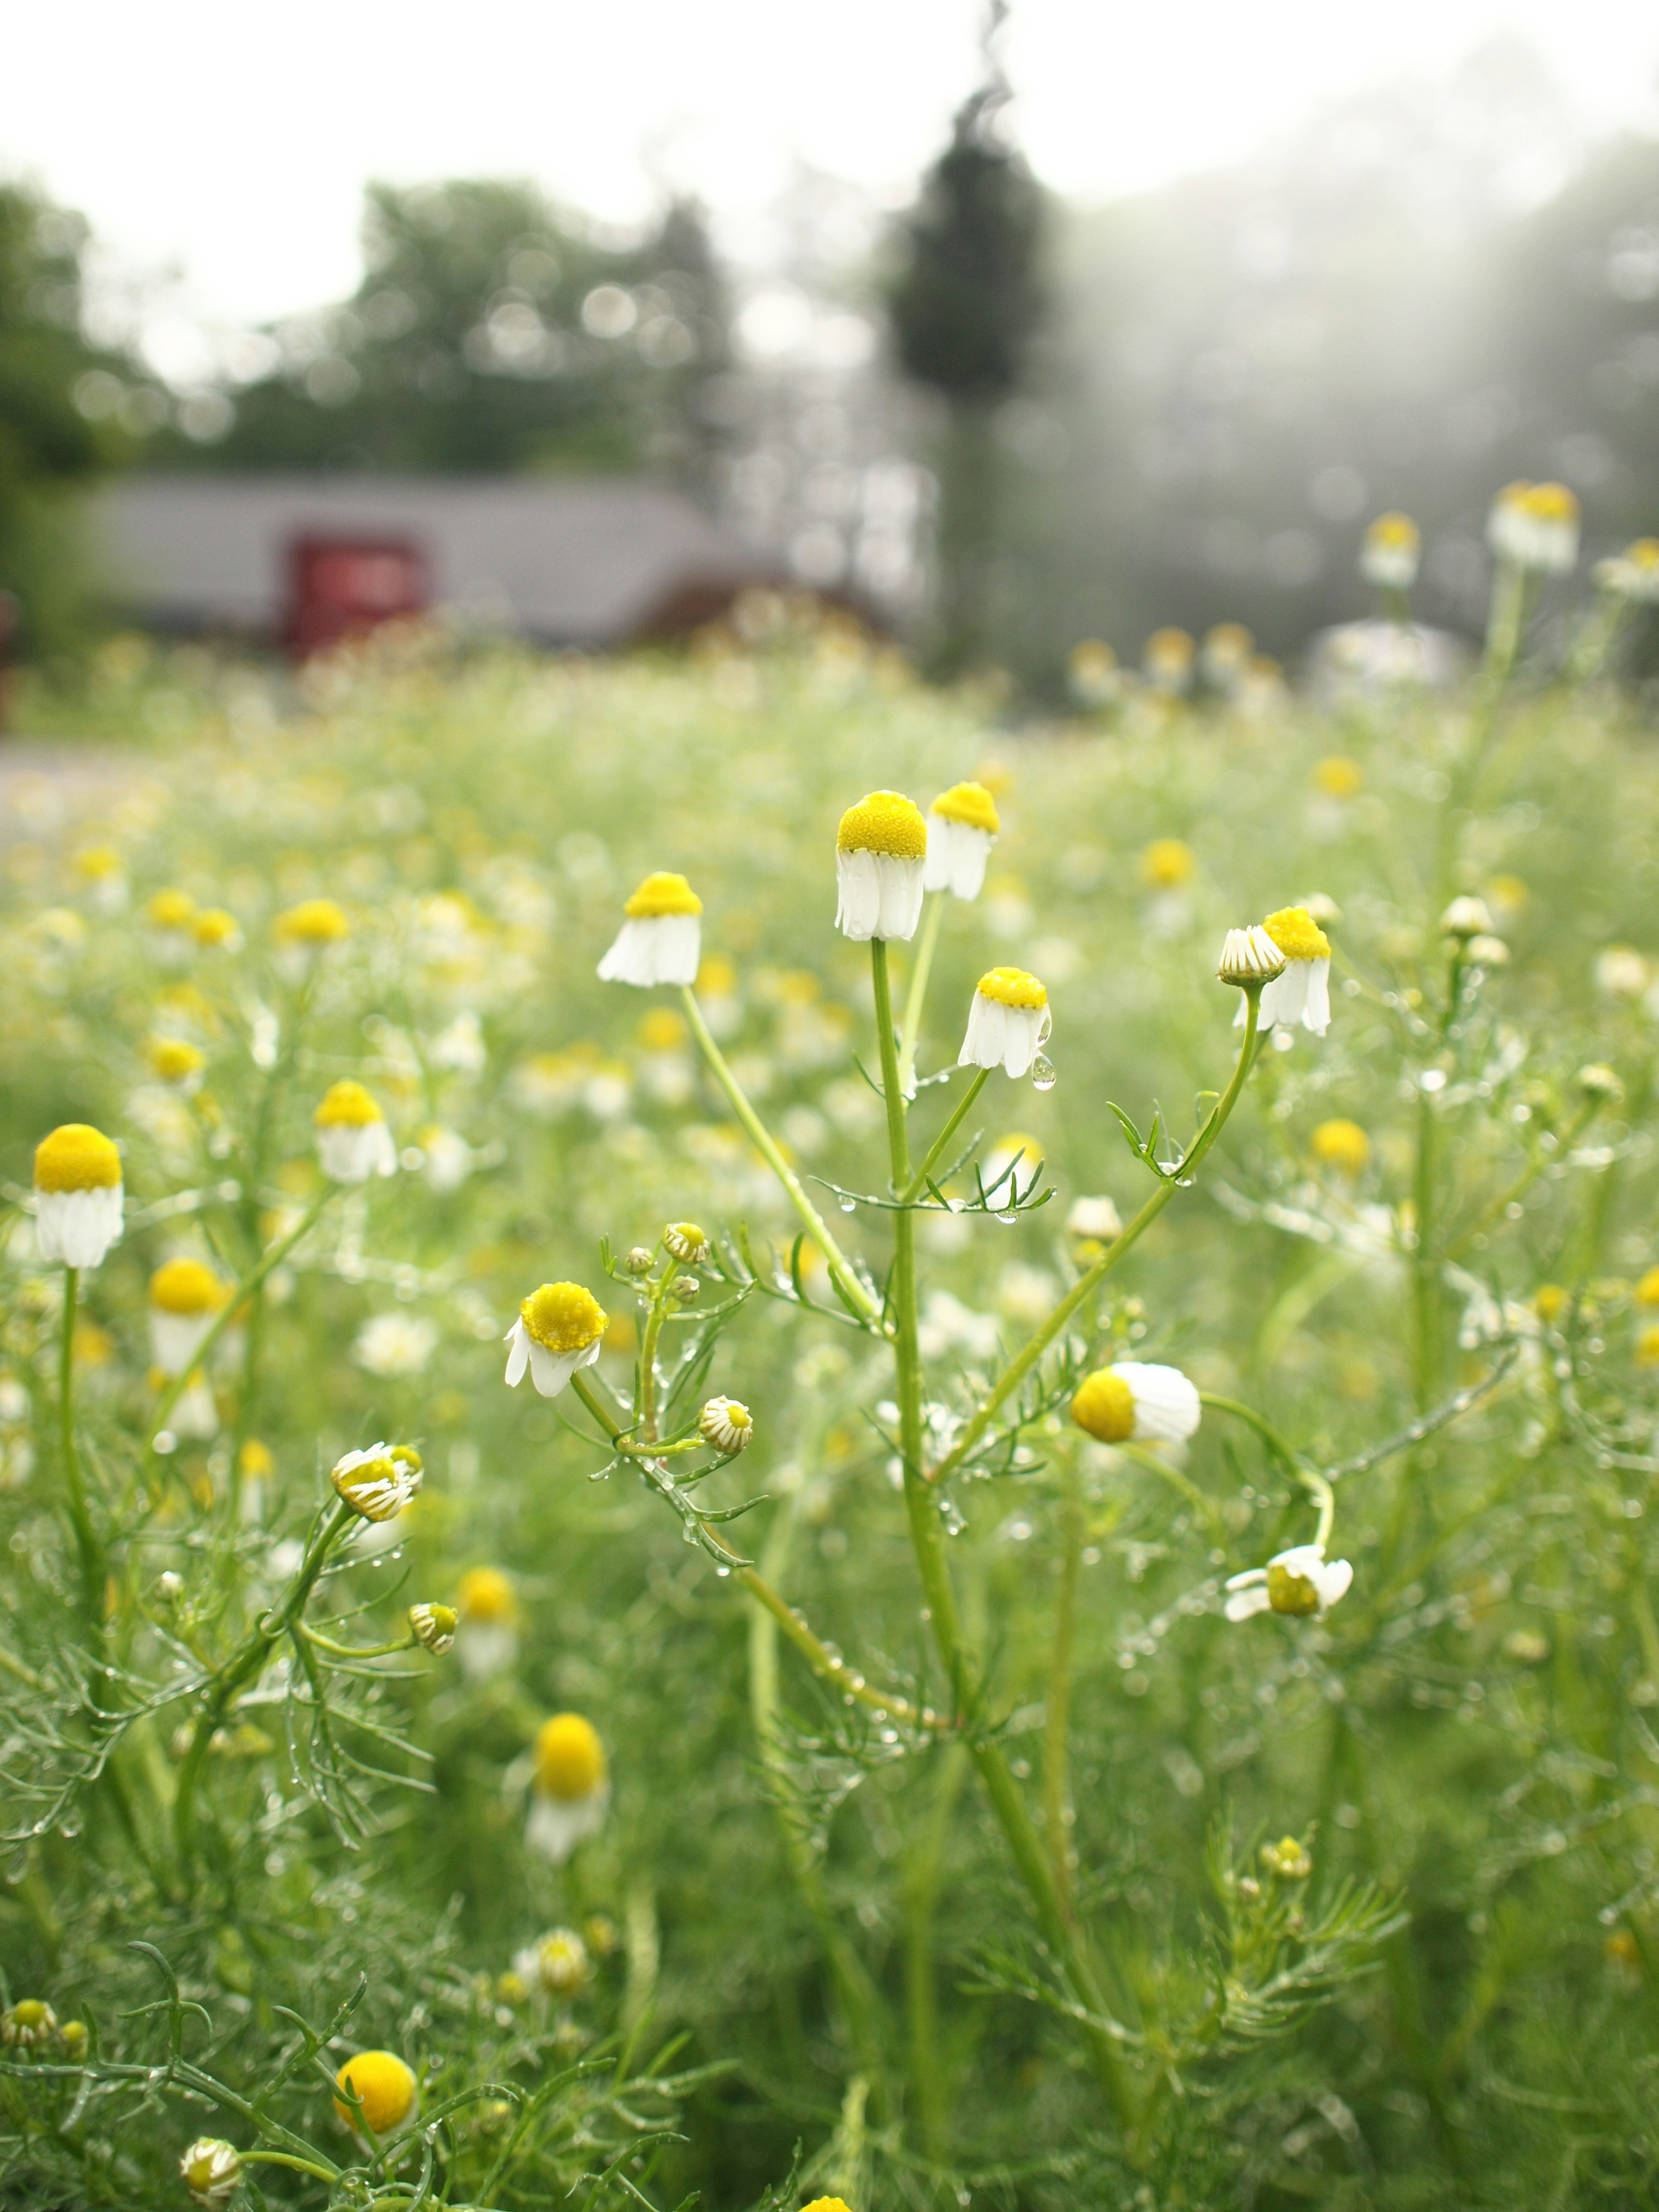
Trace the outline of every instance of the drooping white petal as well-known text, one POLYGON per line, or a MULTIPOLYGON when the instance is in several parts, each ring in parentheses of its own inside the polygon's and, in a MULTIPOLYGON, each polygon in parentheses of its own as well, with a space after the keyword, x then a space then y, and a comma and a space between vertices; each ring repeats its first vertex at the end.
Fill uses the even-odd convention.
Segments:
POLYGON ((930 891, 949 890, 957 899, 974 900, 981 893, 994 838, 988 831, 934 812, 927 817, 927 844, 924 872, 924 888, 930 891))
POLYGON ((1179 1369, 1161 1364, 1127 1361, 1114 1363, 1113 1372, 1129 1386, 1135 1407, 1134 1441, 1182 1443, 1197 1429, 1201 1418, 1201 1408, 1196 1387, 1179 1369))
POLYGON ((530 1357, 530 1340, 523 1322, 521 1318, 516 1320, 504 1340, 510 1346, 504 1382, 510 1387, 515 1387, 520 1382, 528 1366, 530 1357))
POLYGON ((602 1827, 609 1796, 608 1787, 602 1786, 586 1798, 560 1801, 533 1789, 526 1832, 526 1844, 557 1865, 567 1860, 577 1844, 602 1827))
POLYGON ((624 921, 617 937, 598 965, 599 978, 646 988, 661 985, 690 985, 695 981, 701 957, 701 916, 689 914, 630 917, 624 921))
POLYGON ((836 927, 852 941, 866 942, 876 934, 880 915, 881 897, 874 854, 862 849, 846 851, 837 850, 837 897, 836 927))
POLYGON ((1302 1019, 1304 1027, 1316 1036, 1323 1036, 1328 1030, 1330 1016, 1328 982, 1330 963, 1328 957, 1322 957, 1306 963, 1309 972, 1302 1019))
POLYGON ((541 1344, 526 1332, 532 1381, 538 1393, 545 1397, 556 1397, 567 1387, 574 1373, 594 1364, 599 1354, 602 1340, 597 1339, 583 1348, 569 1353, 556 1353, 541 1344))
POLYGON ((1225 1586, 1228 1594, 1224 1607, 1225 1618, 1231 1621, 1241 1621, 1270 1608, 1265 1569, 1253 1569, 1230 1578, 1225 1586))
POLYGON ((876 855, 878 880, 880 887, 880 915, 877 933, 887 941, 908 941, 913 937, 919 922, 924 892, 924 860, 882 854, 876 855))
POLYGON ((67 1192, 37 1192, 35 1228, 37 1245, 42 1260, 83 1270, 96 1267, 123 1232, 124 1185, 118 1184, 67 1192))

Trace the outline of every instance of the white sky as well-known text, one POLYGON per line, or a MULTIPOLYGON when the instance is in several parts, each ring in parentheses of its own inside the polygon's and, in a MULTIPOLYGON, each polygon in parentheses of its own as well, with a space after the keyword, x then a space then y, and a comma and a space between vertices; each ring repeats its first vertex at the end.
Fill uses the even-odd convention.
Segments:
MULTIPOLYGON (((532 174, 570 203, 625 222, 652 204, 651 173, 698 190, 740 240, 744 215, 765 205, 796 156, 901 199, 933 152, 975 71, 979 0, 73 0, 9 10, 0 57, 0 160, 83 210, 124 262, 144 270, 176 266, 198 310, 210 319, 262 319, 342 295, 356 283, 356 228, 363 181, 470 174, 532 174)), ((1007 52, 1018 135, 1042 177, 1070 195, 1100 199, 1237 155, 1323 94, 1413 66, 1437 72, 1503 27, 1528 35, 1554 64, 1590 125, 1659 124, 1659 9, 1645 0, 1018 0, 1007 52)))

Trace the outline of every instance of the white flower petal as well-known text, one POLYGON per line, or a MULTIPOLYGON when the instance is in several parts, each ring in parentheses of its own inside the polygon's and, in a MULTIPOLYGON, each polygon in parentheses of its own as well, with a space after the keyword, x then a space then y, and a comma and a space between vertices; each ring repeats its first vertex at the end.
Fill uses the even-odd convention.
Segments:
POLYGON ((515 1322, 504 1340, 510 1346, 505 1375, 506 1384, 515 1388, 522 1379, 529 1363, 530 1354, 530 1341, 521 1317, 515 1322))

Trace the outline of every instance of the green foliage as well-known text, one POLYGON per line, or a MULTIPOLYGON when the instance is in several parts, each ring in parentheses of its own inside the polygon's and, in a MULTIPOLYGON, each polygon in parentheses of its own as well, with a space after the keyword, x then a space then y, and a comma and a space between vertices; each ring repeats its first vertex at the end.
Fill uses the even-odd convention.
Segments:
POLYGON ((9 599, 1 613, 4 631, 16 630, 15 645, 33 654, 61 651, 76 640, 83 619, 82 557, 69 496, 120 455, 123 440, 94 429, 76 409, 71 395, 78 377, 97 373, 104 358, 81 337, 81 257, 86 243, 85 225, 21 185, 0 185, 0 592, 9 599))
POLYGON ((294 695, 248 669, 106 657, 85 713, 155 732, 91 821, 54 820, 47 791, 8 860, 2 939, 0 1425, 4 2000, 49 2002, 58 2028, 0 2051, 0 2172, 8 2203, 173 2207, 192 2136, 301 2161, 246 2168, 244 2207, 543 2203, 904 2206, 1412 2207, 1650 2201, 1655 1984, 1654 1189, 1650 930, 1659 775, 1619 698, 1529 673, 1448 702, 1411 689, 1317 708, 1257 694, 1198 708, 1145 694, 1111 723, 988 739, 982 697, 925 691, 890 657, 829 623, 605 668, 393 635, 308 671, 294 695), (932 793, 977 771, 998 785, 1005 828, 981 899, 943 906, 908 1121, 878 1005, 913 971, 833 933, 836 817, 866 788, 932 793), (1223 933, 1318 891, 1335 903, 1332 1025, 1255 1048, 1213 974, 1223 933), (31 1146, 69 1119, 123 1139, 128 1224, 72 1311, 27 1221, 31 1146), (954 1063, 975 977, 1013 959, 1049 984, 1058 1087, 1033 1093, 994 1072, 925 1181, 915 1172, 966 1091, 954 1063), (684 868, 705 903, 696 1003, 596 981, 626 895, 650 868, 684 868), (1178 1365, 1206 1399, 1186 1448, 1098 1444, 1066 1413, 1082 1376, 1123 1359, 1178 1365), (583 1282, 611 1315, 599 1360, 555 1399, 501 1384, 502 1334, 539 1282, 583 1282), (588 1716, 610 1762, 602 1823, 559 1860, 536 1848, 538 1730, 559 1709, 588 1716), (234 1284, 198 1390, 157 1397, 148 1283, 181 1252, 234 1284), (1322 1616, 1225 1617, 1226 1583, 1315 1536, 1316 1510, 1354 1583, 1322 1616), (377 2154, 332 2114, 333 2072, 361 2049, 400 2053, 421 2083, 418 2124, 377 2154), (312 1114, 348 1078, 385 1109, 401 1170, 339 1189, 319 1176, 312 1114), (330 1470, 381 1437, 418 1448, 425 1485, 401 1516, 372 1527, 338 1510, 330 1470), (714 1393, 752 1409, 756 1440, 739 1457, 705 1444, 696 1407, 714 1393), (349 933, 327 945, 278 918, 307 898, 338 901, 349 933), (459 1605, 453 1652, 410 1641, 416 1602, 459 1605), (550 1979, 534 1946, 551 1929, 581 1936, 586 1966, 550 1979), (1449 938, 1438 920, 1454 892, 1486 898, 1492 929, 1449 938), (517 1614, 469 1607, 465 1575, 503 1571, 517 1614), (99 1573, 66 1510, 80 1468, 99 1573), (1072 1210, 1109 1193, 1132 1239, 1072 1210), (663 1243, 688 1218, 709 1232, 706 1259, 663 1243), (74 1449, 59 1425, 67 1317, 74 1449))
POLYGON ((707 434, 693 407, 694 392, 725 362, 723 301, 701 216, 690 204, 676 204, 643 242, 617 245, 557 210, 532 185, 465 180, 413 187, 371 186, 363 218, 366 276, 350 301, 279 328, 280 364, 232 395, 235 416, 225 435, 206 447, 173 434, 151 447, 153 465, 264 469, 362 468, 389 471, 504 472, 547 469, 634 470, 646 464, 696 473, 707 434))

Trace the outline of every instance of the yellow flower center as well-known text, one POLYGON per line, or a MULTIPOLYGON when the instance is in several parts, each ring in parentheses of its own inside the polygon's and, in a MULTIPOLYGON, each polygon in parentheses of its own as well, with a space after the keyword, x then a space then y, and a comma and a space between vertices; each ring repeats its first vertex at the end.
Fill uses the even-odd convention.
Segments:
POLYGON ((1557 483, 1547 483, 1530 486, 1519 503, 1533 520, 1551 524, 1576 524, 1579 515, 1579 504, 1574 494, 1565 486, 1557 483))
POLYGON ((715 998, 731 995, 736 992, 738 978, 734 963, 723 954, 711 953, 704 957, 699 967, 696 980, 696 988, 706 996, 715 998))
POLYGON ((1148 638, 1145 650, 1146 661, 1158 666, 1183 667, 1190 665, 1195 654, 1194 642, 1190 635, 1178 628, 1166 628, 1156 631, 1148 638))
POLYGON ((1315 1158, 1346 1174, 1358 1176, 1368 1164, 1371 1147, 1366 1131, 1351 1120, 1338 1118, 1321 1123, 1312 1133, 1311 1146, 1315 1158))
POLYGON ((606 1777, 606 1759, 602 1742, 590 1721, 577 1713, 559 1713, 542 1724, 536 1740, 534 1756, 536 1787, 545 1796, 567 1802, 590 1798, 603 1786, 606 1777))
POLYGON ((631 919, 702 915, 702 902, 692 890, 684 875, 657 871, 648 875, 625 903, 625 913, 631 919))
POLYGON ((91 1125, 71 1123, 56 1128, 37 1146, 34 1158, 34 1186, 38 1191, 54 1194, 119 1187, 123 1178, 119 1152, 112 1140, 91 1125))
POLYGON ((152 1041, 149 1048, 149 1056, 154 1070, 165 1082, 181 1082, 204 1066, 204 1055, 197 1047, 180 1040, 160 1037, 152 1041))
POLYGON ((318 1127, 364 1127, 383 1119, 380 1107, 368 1089, 353 1079, 343 1079, 331 1085, 315 1111, 314 1121, 318 1127))
POLYGON ((1133 1435, 1135 1419, 1134 1400, 1130 1385, 1111 1369, 1103 1369, 1087 1376, 1073 1397, 1072 1407, 1073 1419, 1085 1431, 1103 1443, 1115 1443, 1127 1441, 1133 1435))
POLYGON ((456 1608, 464 1620, 482 1624, 503 1625, 511 1623, 518 1617, 516 1596, 510 1578, 501 1570, 483 1565, 467 1571, 459 1580, 456 1608))
POLYGON ((1330 942, 1304 908, 1287 908, 1267 916, 1262 926, 1288 961, 1303 961, 1330 957, 1330 942))
POLYGON ((1147 884, 1154 888, 1167 890, 1178 888, 1192 878, 1195 863, 1191 849, 1184 842, 1175 838, 1158 838, 1148 845, 1142 854, 1141 872, 1147 884))
POLYGON ((110 846, 94 846, 83 848, 75 854, 73 865, 77 873, 90 883, 104 880, 121 873, 120 855, 110 846))
POLYGON ((902 793, 878 790, 843 812, 838 826, 837 849, 841 852, 868 851, 904 860, 921 860, 926 855, 927 825, 917 806, 902 793))
POLYGON ((645 1049, 655 1053, 669 1053, 677 1050, 685 1042, 688 1034, 686 1024, 681 1016, 671 1007, 657 1007, 651 1010, 641 1023, 638 1033, 639 1042, 645 1049))
POLYGON ((574 1282, 544 1284, 522 1302, 520 1315, 528 1334, 543 1346, 560 1356, 582 1350, 605 1334, 609 1318, 588 1289, 574 1282))
POLYGON ((235 916, 226 909, 216 908, 201 909, 194 917, 191 926, 193 936, 198 945, 208 948, 226 944, 237 934, 239 927, 235 916))
POLYGON ((274 1459, 269 1447, 258 1438, 249 1438, 243 1443, 239 1455, 240 1469, 244 1477, 252 1480, 263 1480, 274 1471, 274 1459))
POLYGON ((52 2018, 50 2008, 44 2001, 23 1999, 11 2008, 9 2017, 15 2026, 27 2032, 38 2031, 52 2023, 52 2018))
POLYGON ((999 967, 981 975, 977 986, 978 995, 1005 1006, 1031 1009, 1044 1007, 1048 1002, 1046 987, 1034 975, 1013 967, 999 967))
POLYGON ((850 2212, 850 2209, 842 2198, 825 2197, 815 2200, 804 2209, 804 2212, 850 2212))
POLYGON ((1307 1618, 1319 1610, 1319 1593, 1313 1582, 1276 1561, 1267 1568, 1267 1585, 1270 1606, 1278 1614, 1307 1618))
POLYGON ((1380 549, 1416 551, 1421 540, 1418 527, 1413 520, 1401 513, 1389 512, 1377 517, 1369 526, 1366 537, 1372 544, 1380 549))
POLYGON ((218 1310, 228 1296, 228 1285, 204 1262, 186 1255, 169 1260, 154 1273, 149 1285, 149 1301, 157 1310, 191 1318, 218 1310))
POLYGON ((154 926, 161 929, 179 930, 189 927, 195 914, 195 902, 189 894, 177 889, 165 889, 155 894, 147 903, 144 910, 146 919, 154 926))
MULTIPOLYGON (((416 2100, 416 2077, 410 2068, 399 2056, 383 2050, 356 2054, 340 2067, 335 2078, 337 2087, 351 2092, 360 2100, 361 2119, 375 2136, 382 2136, 398 2127, 409 2116, 416 2100)), ((354 2127, 359 2124, 359 2110, 337 2098, 336 2108, 341 2118, 354 2127)))
POLYGON ((991 793, 981 782, 969 781, 955 785, 935 799, 930 811, 943 817, 994 835, 1000 833, 1000 817, 991 793))
POLYGON ((1253 635, 1244 625, 1235 623, 1224 623, 1211 629, 1205 638, 1206 651, 1212 659, 1225 664, 1242 663, 1251 653, 1255 641, 1253 635))
POLYGON ((288 942, 321 946, 348 937, 350 927, 342 908, 331 899, 319 897, 300 902, 278 917, 274 928, 278 938, 288 942))
POLYGON ((1318 788, 1328 795, 1338 799, 1352 798, 1363 788, 1363 772, 1357 763, 1348 757, 1334 755, 1323 757, 1315 765, 1314 780, 1318 788))
POLYGON ((1644 572, 1659 571, 1659 538, 1645 538, 1633 542, 1627 549, 1625 556, 1626 560, 1635 568, 1644 572))

